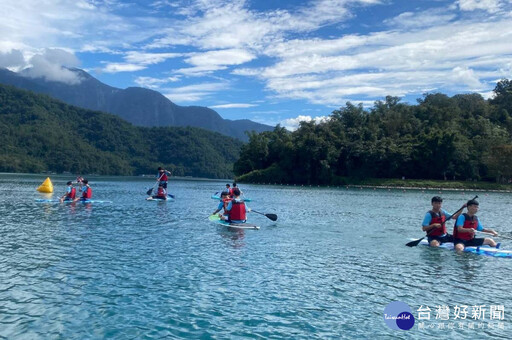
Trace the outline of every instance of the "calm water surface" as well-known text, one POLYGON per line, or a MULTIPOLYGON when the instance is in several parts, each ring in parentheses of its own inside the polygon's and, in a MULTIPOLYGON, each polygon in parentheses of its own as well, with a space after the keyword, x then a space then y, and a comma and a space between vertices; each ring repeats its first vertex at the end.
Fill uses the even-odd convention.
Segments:
MULTIPOLYGON (((34 199, 48 197, 34 190, 46 176, 2 174, 0 178, 0 339, 60 339, 267 338, 279 339, 374 338, 476 337, 481 338, 508 338, 512 327, 512 260, 487 257, 419 247, 404 247, 409 239, 423 236, 420 225, 432 197, 438 191, 329 188, 241 185, 247 196, 253 199, 249 207, 262 212, 278 214, 279 220, 273 222, 261 215, 250 214, 250 222, 260 225, 262 229, 236 232, 211 224, 206 218, 217 206, 209 195, 225 187, 222 181, 172 180, 169 191, 178 197, 174 203, 145 202, 145 192, 154 182, 148 178, 106 177, 89 178, 96 199, 115 201, 111 204, 69 205, 36 203, 34 199), (385 306, 394 301, 406 302, 418 318, 418 308, 430 307, 431 319, 422 321, 434 329, 419 328, 420 319, 410 331, 391 330, 383 320, 385 306), (486 305, 484 319, 472 320, 469 312, 464 329, 448 329, 450 322, 455 322, 452 309, 461 305, 486 305), (489 306, 504 306, 503 320, 489 320, 489 306), (449 306, 451 313, 449 321, 436 320, 437 306, 449 306)), ((484 226, 512 236, 511 193, 443 192, 445 210, 454 211, 477 193, 481 202, 479 215, 484 226)), ((52 175, 55 191, 53 198, 62 195, 68 177, 52 175)), ((503 241, 504 248, 512 249, 512 241, 503 241)))

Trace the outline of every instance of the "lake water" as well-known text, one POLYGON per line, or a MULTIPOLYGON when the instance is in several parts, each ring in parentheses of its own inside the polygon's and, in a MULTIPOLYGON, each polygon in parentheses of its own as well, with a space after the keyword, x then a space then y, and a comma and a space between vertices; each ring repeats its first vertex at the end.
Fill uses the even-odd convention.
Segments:
MULTIPOLYGON (((275 339, 376 338, 474 337, 479 338, 508 337, 512 328, 512 260, 465 254, 459 255, 446 250, 404 246, 410 239, 423 236, 420 225, 432 197, 439 191, 292 187, 288 186, 239 185, 252 200, 250 207, 263 213, 276 213, 279 218, 275 223, 260 214, 249 214, 249 221, 261 226, 261 230, 233 231, 212 224, 207 218, 218 203, 209 197, 224 187, 224 181, 171 180, 169 192, 177 196, 176 202, 157 203, 145 201, 145 193, 155 180, 138 177, 90 177, 95 199, 115 201, 111 204, 72 205, 35 203, 35 199, 48 197, 34 190, 47 176, 2 174, 0 178, 0 339, 56 339, 271 338, 275 339), (384 323, 384 310, 388 304, 399 300, 409 305, 416 322, 411 330, 393 330, 384 323), (468 305, 466 320, 454 318, 455 309, 468 305), (477 306, 483 306, 484 314, 476 315, 477 306)), ((443 193, 445 210, 454 211, 475 194, 480 196, 480 217, 483 224, 506 235, 512 235, 511 194, 501 193, 447 191, 443 193)), ((69 176, 51 176, 55 189, 54 198, 63 194, 69 176)), ((503 248, 512 249, 512 241, 503 240, 503 248)))

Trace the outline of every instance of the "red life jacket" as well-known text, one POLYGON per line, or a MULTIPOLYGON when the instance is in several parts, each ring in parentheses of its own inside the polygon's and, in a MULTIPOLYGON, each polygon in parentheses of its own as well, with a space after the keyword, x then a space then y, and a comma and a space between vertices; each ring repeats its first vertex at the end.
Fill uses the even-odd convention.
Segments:
POLYGON ((166 173, 164 171, 163 174, 162 173, 159 177, 160 179, 158 180, 163 181, 168 181, 168 177, 166 173))
POLYGON ((159 186, 157 191, 157 195, 155 196, 160 197, 166 198, 164 197, 166 197, 166 193, 164 188, 159 186))
POLYGON ((229 195, 232 197, 234 197, 234 192, 233 194, 234 188, 230 188, 229 191, 229 195))
POLYGON ((430 233, 430 230, 426 233, 430 236, 441 236, 447 233, 446 224, 445 226, 446 218, 446 217, 441 210, 438 214, 437 212, 437 214, 432 211, 429 211, 432 217, 430 225, 438 223, 442 224, 442 228, 437 228, 431 231, 430 233))
POLYGON ((91 199, 92 197, 92 189, 90 187, 86 186, 85 185, 85 190, 83 190, 82 197, 84 199, 91 199))
POLYGON ((229 219, 232 220, 246 220, 246 210, 245 203, 242 201, 237 201, 233 200, 232 203, 232 207, 229 213, 229 219))
MULTIPOLYGON (((465 228, 474 229, 476 230, 478 226, 478 219, 475 215, 471 217, 468 214, 464 213, 465 220, 463 226, 461 227, 465 228)), ((472 235, 468 233, 458 233, 457 228, 457 226, 455 226, 453 235, 455 239, 456 238, 463 240, 470 240, 474 238, 474 235, 472 235)))
POLYGON ((73 187, 73 189, 72 187, 70 193, 67 194, 66 198, 71 199, 75 199, 76 195, 76 188, 73 187))
POLYGON ((229 203, 232 199, 228 197, 229 198, 224 198, 222 199, 224 211, 225 213, 227 209, 227 207, 229 203))

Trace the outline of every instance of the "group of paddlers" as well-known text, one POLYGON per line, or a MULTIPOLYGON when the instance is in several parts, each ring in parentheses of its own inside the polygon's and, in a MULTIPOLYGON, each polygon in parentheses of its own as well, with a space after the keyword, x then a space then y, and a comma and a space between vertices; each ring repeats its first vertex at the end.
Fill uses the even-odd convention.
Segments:
POLYGON ((70 181, 67 182, 66 193, 60 197, 60 202, 71 201, 75 202, 80 200, 84 201, 91 200, 92 196, 92 190, 88 183, 88 180, 79 176, 76 178, 76 182, 70 181), (81 192, 81 195, 77 195, 77 190, 74 186, 75 182, 79 186, 78 191, 81 192))
POLYGON ((426 213, 422 224, 422 228, 427 234, 429 245, 433 247, 437 247, 443 243, 453 242, 455 250, 459 251, 463 251, 466 246, 474 246, 478 247, 484 245, 499 248, 500 244, 495 242, 492 238, 484 237, 475 237, 476 232, 481 232, 490 234, 494 236, 499 234, 491 229, 485 229, 476 215, 479 208, 479 204, 476 200, 477 196, 466 203, 459 210, 453 214, 448 213, 442 209, 442 197, 435 196, 431 199, 432 209, 426 213), (453 229, 453 235, 447 232, 446 223, 451 218, 457 219, 453 229), (462 213, 464 208, 468 208, 466 213, 462 213))
POLYGON ((231 188, 230 184, 226 184, 226 188, 221 192, 220 201, 216 209, 212 214, 216 214, 223 210, 222 214, 218 214, 220 218, 230 223, 245 223, 247 219, 246 214, 247 212, 251 211, 242 198, 240 197, 242 193, 235 182, 233 185, 231 188))

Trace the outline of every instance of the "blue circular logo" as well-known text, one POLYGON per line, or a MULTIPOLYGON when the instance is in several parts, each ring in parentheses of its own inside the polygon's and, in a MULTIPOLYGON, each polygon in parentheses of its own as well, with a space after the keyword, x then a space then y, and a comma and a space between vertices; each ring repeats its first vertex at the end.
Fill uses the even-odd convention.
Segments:
POLYGON ((398 301, 396 301, 388 304, 384 310, 384 320, 388 327, 395 330, 409 330, 414 326, 415 320, 410 307, 406 303, 398 301))

